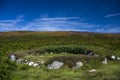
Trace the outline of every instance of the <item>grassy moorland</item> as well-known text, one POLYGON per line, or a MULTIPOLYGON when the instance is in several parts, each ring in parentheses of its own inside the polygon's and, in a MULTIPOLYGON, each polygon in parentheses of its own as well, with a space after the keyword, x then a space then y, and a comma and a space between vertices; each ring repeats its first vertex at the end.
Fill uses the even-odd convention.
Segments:
MULTIPOLYGON (((35 61, 38 61, 39 59, 48 60, 48 61, 52 59, 54 60, 55 57, 74 56, 72 59, 74 60, 76 57, 77 56, 81 56, 78 54, 82 54, 81 48, 82 49, 87 50, 91 50, 95 53, 101 56, 113 55, 120 56, 120 34, 103 34, 97 33, 77 32, 34 32, 24 31, 20 31, 18 32, 1 32, 0 35, 0 56, 4 56, 1 59, 7 55, 7 54, 15 52, 17 54, 22 55, 23 58, 28 59, 35 61), (37 56, 35 55, 31 55, 25 54, 29 51, 32 51, 32 54, 37 54, 37 56), (42 54, 49 51, 54 53, 53 55, 49 54, 42 54), (67 54, 63 53, 65 52, 69 53, 67 54), (70 53, 75 53, 73 54, 70 53)), ((4 76, 4 72, 3 74, 4 71, 9 73, 8 75, 11 74, 10 69, 11 71, 15 70, 12 68, 17 68, 16 69, 13 73, 12 71, 12 76, 16 76, 11 78, 13 79, 12 80, 57 80, 118 80, 120 79, 119 74, 120 76, 120 69, 119 71, 120 63, 120 62, 112 61, 108 61, 110 62, 106 65, 104 65, 101 63, 102 61, 94 59, 89 61, 88 63, 84 62, 84 65, 83 67, 77 70, 74 70, 65 66, 63 68, 56 70, 50 70, 45 67, 46 66, 41 66, 40 68, 36 68, 30 67, 26 65, 22 64, 16 64, 11 62, 5 58, 0 64, 6 66, 1 67, 0 70, 1 74, 0 76, 4 76), (94 68, 98 70, 94 73, 89 73, 89 70, 94 68), (4 62, 8 62, 9 63, 6 63, 4 62), (12 65, 14 64, 14 67, 12 65)), ((4 78, 0 78, 3 79, 9 80, 10 79, 4 78)), ((7 75, 8 74, 6 72, 5 75, 7 75)), ((9 75, 8 78, 10 77, 9 75)), ((84 61, 84 57, 83 60, 84 61)))
POLYGON ((21 32, 6 32, 0 33, 0 44, 1 42, 0 49, 0 53, 4 53, 3 54, 20 50, 29 50, 42 47, 43 46, 50 46, 67 45, 76 45, 85 46, 87 48, 95 51, 99 53, 97 54, 110 54, 105 51, 109 51, 111 53, 116 54, 120 53, 120 48, 119 43, 120 45, 120 35, 116 34, 102 34, 94 33, 74 32, 25 32, 19 31, 21 32))

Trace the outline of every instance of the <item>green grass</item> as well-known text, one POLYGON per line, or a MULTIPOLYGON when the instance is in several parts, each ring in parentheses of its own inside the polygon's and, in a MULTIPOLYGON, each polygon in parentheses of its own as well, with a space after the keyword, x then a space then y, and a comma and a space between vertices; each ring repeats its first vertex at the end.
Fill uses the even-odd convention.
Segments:
MULTIPOLYGON (((75 56, 75 54, 66 54, 62 53, 62 55, 60 50, 64 51, 64 49, 69 49, 65 52, 69 51, 68 52, 72 49, 76 51, 78 50, 78 52, 74 52, 79 54, 79 48, 80 49, 92 50, 93 51, 101 56, 111 55, 113 54, 119 56, 120 56, 120 35, 118 34, 103 34, 95 33, 75 32, 31 32, 25 31, 27 32, 21 31, 23 32, 6 32, 0 33, 0 56, 4 58, 6 55, 7 54, 15 52, 22 56, 22 58, 29 59, 33 61, 38 61, 41 59, 42 61, 42 59, 46 61, 54 57, 67 56, 75 56), (47 47, 49 50, 53 50, 52 52, 56 53, 52 55, 48 54, 40 54, 41 49, 42 50, 46 50, 47 47), (29 55, 25 53, 28 51, 33 51, 33 52, 38 55, 29 55), (69 47, 70 49, 67 48, 69 47)), ((77 70, 74 70, 65 66, 62 68, 58 70, 50 70, 45 67, 46 66, 42 66, 39 68, 33 68, 26 65, 19 65, 17 64, 18 67, 16 71, 12 72, 12 74, 16 77, 11 77, 15 79, 11 79, 14 80, 59 80, 118 80, 120 79, 119 74, 120 76, 120 69, 119 71, 120 63, 120 62, 110 61, 109 61, 108 65, 103 65, 101 62, 101 61, 94 59, 96 60, 91 60, 88 62, 84 63, 84 66, 81 68, 77 70), (93 73, 89 73, 89 70, 95 68, 97 71, 93 73)), ((3 68, 10 65, 12 63, 5 63, 7 64, 1 63, 1 69, 3 68)), ((8 67, 8 72, 11 71, 9 69, 8 67)), ((6 73, 6 75, 11 75, 11 74, 8 74, 6 73)), ((3 63, 5 61, 4 59, 3 63)), ((5 69, 1 70, 3 71, 5 69)), ((4 72, 7 72, 6 70, 4 72)))
MULTIPOLYGON (((88 62, 84 61, 83 64, 84 66, 79 69, 74 69, 66 67, 68 66, 63 66, 63 67, 57 70, 51 70, 47 69, 47 66, 41 65, 40 68, 36 68, 30 67, 26 65, 22 64, 18 64, 18 69, 14 73, 15 76, 13 80, 49 80, 47 79, 52 80, 90 80, 88 79, 93 80, 119 80, 120 78, 119 76, 120 72, 119 68, 120 66, 120 62, 118 61, 108 61, 108 64, 106 65, 102 64, 102 61, 98 59, 90 59, 88 62), (88 71, 92 69, 96 69, 98 71, 91 73, 88 71)), ((54 59, 55 57, 59 57, 63 56, 70 57, 72 56, 73 57, 77 55, 73 54, 65 54, 63 53, 57 54, 53 53, 55 54, 45 54, 37 56, 33 55, 29 55, 24 57, 24 58, 29 59, 35 62, 37 62, 37 60, 43 59, 41 60, 46 60, 51 61, 48 59, 54 59)), ((80 58, 82 58, 87 57, 84 55, 78 55, 83 57, 80 58)))
POLYGON ((49 33, 45 32, 9 32, 5 33, 0 33, 0 44, 1 42, 0 49, 0 54, 3 54, 12 52, 22 50, 29 50, 39 48, 45 46, 51 46, 68 45, 81 45, 89 49, 91 49, 101 54, 104 53, 104 54, 108 53, 109 55, 109 53, 120 54, 120 45, 119 47, 120 41, 120 37, 119 35, 103 34, 87 33, 83 33, 67 32, 47 32, 49 33), (106 52, 107 51, 109 52, 106 52))
POLYGON ((93 80, 119 80, 120 78, 119 76, 120 72, 119 68, 120 66, 119 62, 113 62, 109 61, 107 65, 102 64, 102 62, 100 61, 93 60, 87 63, 84 63, 84 66, 79 69, 73 70, 75 69, 69 68, 66 66, 62 67, 61 69, 55 70, 50 70, 46 68, 48 67, 42 66, 40 68, 36 68, 30 67, 28 65, 27 70, 26 68, 25 70, 20 68, 23 67, 21 68, 26 67, 26 65, 23 65, 19 66, 21 65, 17 66, 20 67, 15 73, 15 76, 13 80, 49 80, 47 79, 52 80, 90 80, 88 79, 93 80), (98 71, 91 73, 88 71, 92 69, 96 69, 98 71))

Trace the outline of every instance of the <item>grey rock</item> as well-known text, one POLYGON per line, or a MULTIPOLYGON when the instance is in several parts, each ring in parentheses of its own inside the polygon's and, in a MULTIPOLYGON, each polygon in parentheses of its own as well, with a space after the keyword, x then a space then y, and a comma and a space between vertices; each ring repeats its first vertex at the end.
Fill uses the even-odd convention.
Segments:
POLYGON ((15 61, 19 64, 20 63, 24 63, 24 59, 18 59, 15 61))
POLYGON ((28 64, 29 66, 33 66, 34 62, 29 62, 28 64))
POLYGON ((89 72, 96 72, 98 70, 94 69, 90 69, 92 70, 89 70, 89 72))
POLYGON ((48 69, 57 69, 61 68, 64 64, 64 63, 58 61, 54 61, 53 63, 48 65, 48 69))
POLYGON ((53 54, 53 52, 50 52, 50 54, 53 54))
POLYGON ((38 67, 40 65, 38 63, 34 63, 33 66, 34 67, 38 67))
POLYGON ((111 59, 115 60, 117 58, 115 57, 117 56, 113 55, 112 54, 111 59))
POLYGON ((76 62, 76 66, 73 67, 73 69, 78 69, 82 67, 83 65, 84 64, 80 61, 81 62, 76 62))
POLYGON ((43 60, 39 63, 44 64, 46 62, 43 60))
POLYGON ((107 64, 108 60, 107 62, 107 58, 105 58, 104 61, 102 61, 103 64, 107 64))
POLYGON ((11 55, 10 57, 11 61, 15 61, 16 60, 16 56, 15 55, 11 55))
POLYGON ((120 57, 117 57, 117 60, 120 60, 120 57))

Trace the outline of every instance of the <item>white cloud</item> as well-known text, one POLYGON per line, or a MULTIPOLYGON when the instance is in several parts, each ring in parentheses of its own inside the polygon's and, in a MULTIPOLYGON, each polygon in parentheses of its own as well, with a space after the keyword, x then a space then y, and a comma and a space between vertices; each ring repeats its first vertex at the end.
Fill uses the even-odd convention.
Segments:
POLYGON ((29 30, 34 30, 32 29, 39 31, 37 30, 42 31, 66 31, 70 30, 75 31, 73 30, 77 31, 80 30, 84 30, 84 31, 88 29, 99 27, 99 25, 95 25, 84 22, 84 20, 82 18, 78 17, 57 17, 55 18, 42 18, 36 19, 31 22, 25 27, 24 28, 24 29, 29 30))
POLYGON ((120 27, 118 26, 105 25, 104 27, 97 29, 96 28, 96 32, 105 33, 120 33, 120 27))
POLYGON ((57 17, 55 18, 42 18, 39 20, 65 20, 76 19, 80 19, 80 17, 57 17))
POLYGON ((115 13, 117 14, 110 14, 105 16, 107 19, 109 17, 120 16, 120 13, 115 13))
POLYGON ((17 29, 19 25, 17 24, 20 22, 24 21, 23 16, 22 15, 18 16, 15 20, 0 20, 0 30, 4 31, 15 30, 17 29))
POLYGON ((14 20, 0 20, 0 30, 4 30, 2 31, 8 30, 6 31, 15 30, 28 30, 43 31, 80 31, 78 30, 83 31, 87 31, 87 29, 96 28, 94 27, 99 27, 99 25, 95 25, 84 22, 84 19, 83 19, 79 17, 63 17, 49 18, 45 17, 47 18, 42 18, 34 19, 33 21, 29 22, 25 25, 22 25, 22 26, 19 24, 17 23, 24 21, 23 16, 19 15, 21 16, 19 16, 14 20))
POLYGON ((35 19, 32 21, 25 23, 27 24, 20 24, 20 22, 23 22, 24 23, 24 19, 23 16, 19 15, 21 16, 19 16, 14 20, 0 20, 0 31, 9 31, 24 30, 39 31, 90 31, 88 32, 92 31, 97 32, 112 33, 120 33, 120 28, 119 26, 113 27, 109 25, 105 25, 93 24, 86 22, 85 21, 85 20, 79 17, 62 17, 50 18, 44 17, 46 18, 41 18, 35 19))
POLYGON ((0 23, 10 23, 14 22, 25 21, 23 20, 0 20, 0 23))

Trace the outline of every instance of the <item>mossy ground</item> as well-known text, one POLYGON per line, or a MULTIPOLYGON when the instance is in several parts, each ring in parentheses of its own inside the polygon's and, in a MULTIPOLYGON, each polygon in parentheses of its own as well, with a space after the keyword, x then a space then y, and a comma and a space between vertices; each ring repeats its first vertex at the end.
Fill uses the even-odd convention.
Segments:
MULTIPOLYGON (((83 63, 83 67, 82 67, 78 69, 67 68, 69 67, 67 66, 63 66, 62 68, 55 70, 51 70, 46 67, 48 66, 42 65, 39 67, 29 67, 28 65, 24 64, 18 64, 18 68, 17 71, 14 72, 14 76, 15 76, 13 80, 49 80, 47 79, 52 80, 119 80, 120 78, 120 71, 119 69, 120 65, 120 61, 108 61, 108 64, 107 65, 103 64, 102 65, 102 61, 94 59, 95 60, 90 60, 89 62, 85 62, 83 63), (96 69, 96 72, 90 72, 88 71, 92 69, 96 69)), ((66 54, 63 53, 59 54, 51 54, 36 56, 32 56, 32 55, 24 57, 24 58, 29 59, 33 61, 36 61, 40 59, 45 60, 49 60, 50 58, 64 56, 62 55, 71 56, 71 55, 74 56, 76 55, 72 54, 66 54)))
MULTIPOLYGON (((120 56, 120 35, 118 34, 104 34, 94 33, 76 32, 26 32, 23 31, 19 32, 6 32, 0 33, 0 56, 4 56, 3 57, 7 56, 7 54, 14 52, 16 52, 23 51, 23 52, 19 52, 23 55, 26 55, 23 53, 24 51, 29 50, 39 49, 43 47, 50 46, 62 46, 60 45, 70 46, 72 47, 77 45, 88 50, 92 50, 93 51, 101 56, 111 55, 115 55, 120 56)), ((120 66, 120 62, 113 61, 109 61, 107 65, 103 65, 100 61, 93 60, 88 63, 84 63, 84 66, 81 68, 77 70, 69 69, 71 68, 64 67, 58 70, 50 70, 43 66, 39 68, 35 68, 24 65, 19 65, 17 64, 18 67, 17 70, 12 73, 14 79, 11 80, 15 80, 57 80, 120 80, 119 74, 120 76, 120 69, 119 71, 120 66), (97 71, 93 73, 89 73, 89 70, 95 68, 97 71)), ((65 54, 60 54, 56 53, 58 54, 49 55, 45 55, 41 58, 43 59, 47 59, 46 60, 52 57, 61 56, 65 54)), ((29 58, 36 61, 39 60, 39 59, 41 55, 37 56, 29 56, 31 55, 25 57, 28 59, 29 58)), ((7 74, 5 75, 11 75, 9 74, 5 73, 7 74)), ((1 65, 4 65, 2 62, 1 65)), ((3 67, 1 66, 3 68, 5 67, 3 66, 3 67)), ((2 71, 5 72, 7 71, 2 71)))

